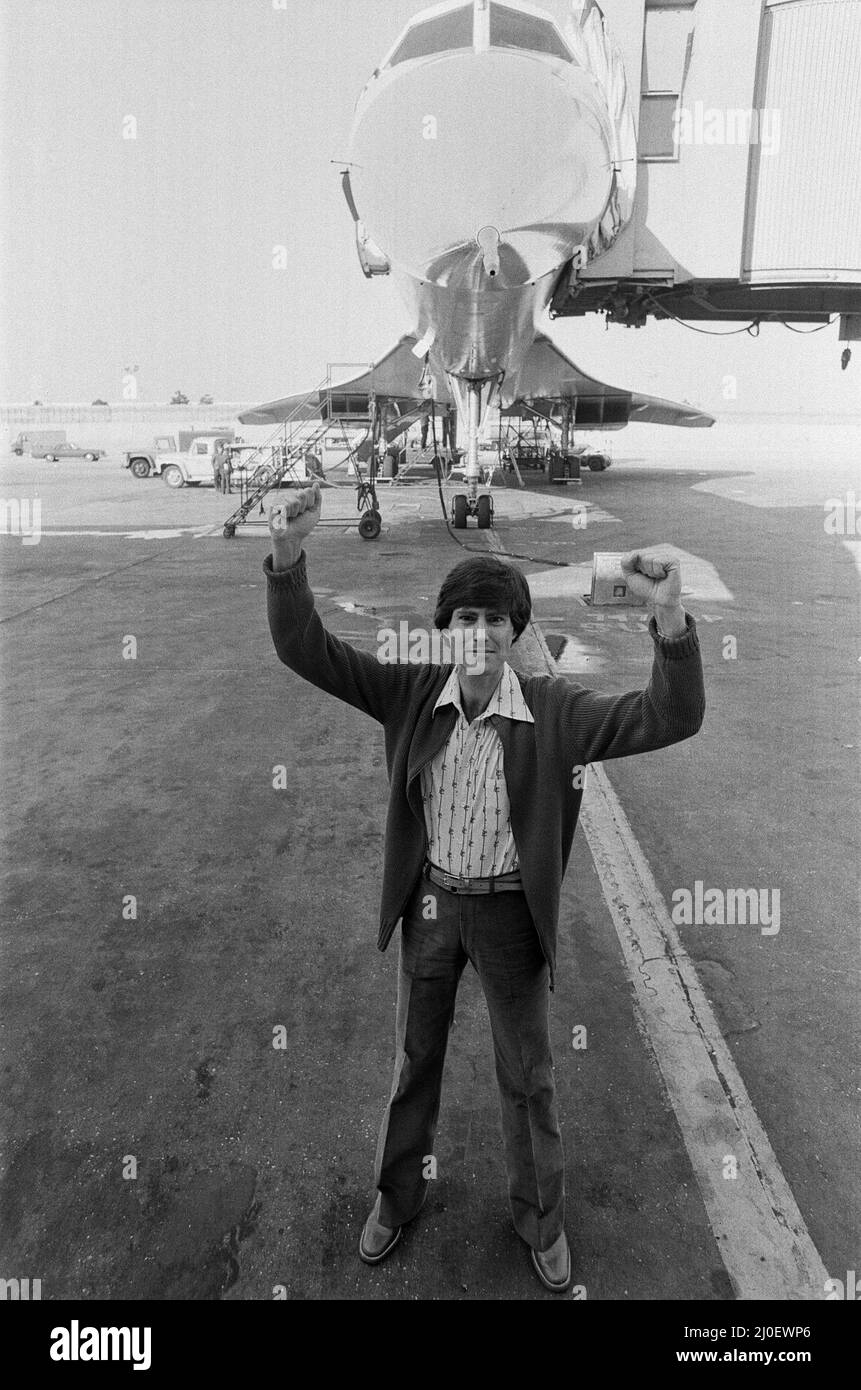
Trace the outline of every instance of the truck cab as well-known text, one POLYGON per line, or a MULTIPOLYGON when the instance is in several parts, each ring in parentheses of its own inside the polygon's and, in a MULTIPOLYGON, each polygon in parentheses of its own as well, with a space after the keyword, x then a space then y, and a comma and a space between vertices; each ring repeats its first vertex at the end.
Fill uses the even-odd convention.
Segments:
MULTIPOLYGON (((123 458, 123 466, 129 469, 134 476, 140 479, 161 475, 165 466, 179 455, 187 455, 192 446, 204 439, 222 439, 232 443, 235 431, 229 427, 202 427, 197 430, 179 429, 178 438, 173 435, 155 436, 152 447, 134 449, 125 451, 123 458)), ((175 487, 183 484, 174 482, 175 487)))
POLYGON ((213 459, 216 449, 220 443, 231 444, 231 439, 226 434, 212 437, 197 437, 191 440, 187 451, 170 451, 159 454, 159 471, 163 480, 169 487, 178 488, 187 485, 214 484, 213 459))

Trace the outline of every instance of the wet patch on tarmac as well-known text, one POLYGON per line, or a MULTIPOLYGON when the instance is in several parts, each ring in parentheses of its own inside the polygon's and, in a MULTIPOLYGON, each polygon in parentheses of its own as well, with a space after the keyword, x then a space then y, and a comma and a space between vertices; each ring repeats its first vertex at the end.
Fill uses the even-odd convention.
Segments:
POLYGON ((142 1230, 135 1244, 133 1279, 136 1290, 129 1297, 194 1300, 218 1299, 237 1282, 240 1270, 240 1246, 254 1231, 262 1203, 255 1200, 257 1173, 250 1165, 239 1163, 194 1172, 180 1162, 167 1162, 149 1178, 147 1200, 143 1214, 153 1222, 142 1230))
POLYGON ((352 615, 370 617, 376 617, 378 609, 375 606, 365 605, 355 602, 346 595, 333 595, 331 601, 346 612, 352 615))
POLYGON ((197 1099, 206 1102, 209 1098, 215 1074, 211 1058, 205 1058, 195 1069, 195 1077, 197 1084, 197 1099))
POLYGON ((12 1243, 27 1250, 27 1262, 42 1277, 45 1297, 209 1300, 220 1298, 239 1278, 241 1244, 253 1233, 261 1204, 254 1198, 258 1174, 249 1164, 235 1163, 196 1171, 190 1162, 174 1156, 149 1161, 137 1180, 122 1179, 123 1145, 95 1150, 82 1145, 68 1145, 46 1128, 28 1137, 11 1157, 0 1194, 0 1241, 6 1250, 12 1243), (55 1203, 56 1192, 63 1191, 63 1202, 55 1203))
POLYGON ((600 1180, 589 1185, 582 1194, 582 1198, 593 1208, 602 1209, 608 1208, 615 1211, 640 1211, 642 1201, 628 1185, 615 1185, 605 1180, 600 1180))
POLYGON ((588 644, 576 637, 569 634, 545 633, 545 640, 556 664, 558 675, 574 675, 593 672, 601 670, 606 664, 603 654, 597 646, 588 644))
POLYGON ((734 972, 718 961, 707 959, 696 959, 696 970, 701 982, 707 991, 724 1036, 753 1032, 762 1026, 749 1006, 734 987, 734 972))

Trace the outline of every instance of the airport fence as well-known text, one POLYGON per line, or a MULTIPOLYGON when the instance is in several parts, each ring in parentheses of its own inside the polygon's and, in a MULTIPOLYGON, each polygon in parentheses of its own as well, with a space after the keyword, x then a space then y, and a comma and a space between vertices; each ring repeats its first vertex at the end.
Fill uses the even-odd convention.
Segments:
POLYGON ((35 427, 84 423, 89 424, 127 424, 131 426, 174 420, 185 429, 190 418, 203 426, 235 418, 240 412, 250 409, 256 402, 217 402, 210 405, 193 404, 181 405, 162 404, 154 402, 124 402, 99 406, 70 403, 56 403, 41 406, 18 404, 0 405, 0 426, 35 427))

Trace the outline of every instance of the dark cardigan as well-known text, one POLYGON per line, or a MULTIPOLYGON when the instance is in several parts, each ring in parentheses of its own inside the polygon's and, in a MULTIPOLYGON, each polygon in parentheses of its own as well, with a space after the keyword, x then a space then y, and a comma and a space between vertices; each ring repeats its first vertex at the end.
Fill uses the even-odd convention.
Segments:
MULTIPOLYGON (((535 724, 490 717, 502 743, 512 825, 525 896, 548 963, 553 987, 560 892, 583 794, 572 785, 574 769, 595 762, 659 749, 693 736, 702 724, 705 705, 702 667, 695 620, 687 614, 687 632, 674 640, 660 638, 653 617, 648 628, 656 650, 647 689, 614 696, 596 693, 565 677, 516 675, 535 724)), ((365 712, 383 725, 390 792, 386 829, 378 947, 385 951, 421 873, 427 846, 419 774, 450 736, 458 713, 449 705, 432 718, 434 704, 453 667, 449 665, 385 664, 327 632, 319 618, 308 582, 304 550, 295 566, 273 573, 271 555, 266 557, 268 622, 278 656, 287 666, 320 689, 365 712)))

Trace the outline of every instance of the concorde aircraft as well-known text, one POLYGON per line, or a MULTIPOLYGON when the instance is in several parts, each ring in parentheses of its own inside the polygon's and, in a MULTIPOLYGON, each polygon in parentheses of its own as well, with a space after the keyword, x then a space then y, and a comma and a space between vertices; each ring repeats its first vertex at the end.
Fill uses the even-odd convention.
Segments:
MULTIPOLYGON (((808 179, 836 178, 843 145, 857 135, 858 105, 840 85, 842 69, 857 53, 859 6, 852 0, 809 0, 804 13, 766 0, 604 0, 620 27, 618 44, 595 0, 568 0, 567 24, 526 3, 452 0, 417 13, 389 49, 358 99, 342 179, 364 275, 394 277, 411 314, 411 332, 367 372, 312 393, 267 403, 239 417, 246 424, 383 413, 384 440, 431 401, 456 406, 466 447, 465 490, 452 498, 452 524, 492 526, 492 499, 480 491, 479 438, 483 418, 492 405, 504 415, 540 415, 560 426, 563 452, 573 429, 614 428, 641 421, 701 428, 715 423, 704 411, 596 382, 565 356, 540 329, 541 316, 604 312, 609 320, 640 326, 651 316, 822 322, 842 311, 844 339, 861 336, 861 256, 857 247, 858 188, 833 207, 829 226, 810 203, 781 205, 782 190, 806 156, 791 122, 795 79, 831 83, 830 147, 808 179), (758 101, 777 95, 790 119, 788 153, 762 149, 758 101), (751 117, 739 140, 705 140, 704 98, 722 97, 727 114, 751 117), (779 220, 791 207, 795 228, 828 241, 813 254, 794 245, 779 220), (820 71, 823 37, 832 39, 830 71, 820 71), (783 22, 794 10, 794 32, 783 22)), ((380 533, 373 489, 371 519, 363 535, 380 533)), ((805 140, 817 118, 807 105, 805 140)))

